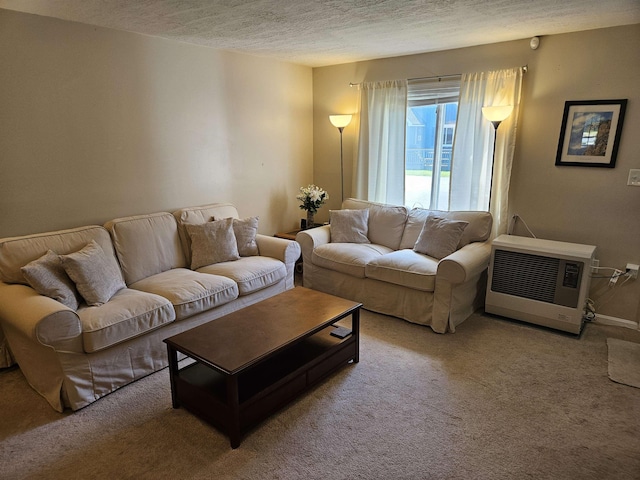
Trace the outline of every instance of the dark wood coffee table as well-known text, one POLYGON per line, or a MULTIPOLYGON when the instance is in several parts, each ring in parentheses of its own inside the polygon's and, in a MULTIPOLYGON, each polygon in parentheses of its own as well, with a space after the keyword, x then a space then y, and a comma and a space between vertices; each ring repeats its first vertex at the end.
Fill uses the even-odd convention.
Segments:
POLYGON ((342 366, 359 361, 359 315, 362 304, 301 287, 296 288, 164 340, 167 345, 168 352, 173 408, 182 406, 227 434, 232 448, 238 448, 242 436, 252 427, 342 366), (351 333, 344 338, 336 337, 333 324, 351 315, 351 333), (185 367, 179 368, 177 351, 196 361, 185 367))

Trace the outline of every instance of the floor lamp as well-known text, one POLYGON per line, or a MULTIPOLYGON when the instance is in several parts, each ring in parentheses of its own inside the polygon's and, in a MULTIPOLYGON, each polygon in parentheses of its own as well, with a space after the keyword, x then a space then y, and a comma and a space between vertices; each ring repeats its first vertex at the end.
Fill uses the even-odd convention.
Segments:
POLYGON ((492 157, 491 180, 490 185, 489 208, 491 204, 491 194, 493 186, 493 181, 495 162, 496 143, 497 137, 497 131, 502 121, 509 117, 513 110, 513 105, 508 105, 504 106, 490 106, 482 107, 482 115, 491 122, 494 128, 494 132, 493 153, 492 157))
POLYGON ((344 201, 344 187, 343 146, 343 131, 346 126, 348 126, 352 118, 352 115, 329 115, 330 121, 334 127, 337 127, 340 133, 340 150, 341 172, 341 200, 344 201))

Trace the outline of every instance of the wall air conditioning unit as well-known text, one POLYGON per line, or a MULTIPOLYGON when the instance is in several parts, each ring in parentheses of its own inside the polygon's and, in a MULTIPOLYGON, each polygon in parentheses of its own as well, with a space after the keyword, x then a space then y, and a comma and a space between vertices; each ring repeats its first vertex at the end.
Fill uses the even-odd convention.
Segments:
POLYGON ((590 269, 595 256, 596 246, 591 246, 509 235, 501 235, 492 242, 492 250, 488 273, 488 285, 485 306, 486 312, 561 330, 576 334, 581 332, 591 278, 590 269))

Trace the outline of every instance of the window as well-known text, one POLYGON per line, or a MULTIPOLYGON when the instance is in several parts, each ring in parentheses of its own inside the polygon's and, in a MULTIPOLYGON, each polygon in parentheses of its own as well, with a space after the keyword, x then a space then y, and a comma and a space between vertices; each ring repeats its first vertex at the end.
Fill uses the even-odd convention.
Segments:
POLYGON ((444 80, 437 79, 409 82, 408 95, 405 164, 405 204, 409 207, 417 206, 430 209, 448 210, 450 180, 451 156, 457 116, 459 89, 459 78, 444 80))

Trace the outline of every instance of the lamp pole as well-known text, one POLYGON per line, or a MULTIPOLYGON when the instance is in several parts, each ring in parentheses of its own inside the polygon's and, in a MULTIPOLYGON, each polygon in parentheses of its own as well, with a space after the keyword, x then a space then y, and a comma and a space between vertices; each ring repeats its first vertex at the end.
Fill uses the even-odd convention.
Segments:
POLYGON ((493 181, 495 164, 495 156, 496 150, 497 132, 498 128, 501 123, 501 120, 495 120, 491 122, 494 128, 494 137, 493 146, 492 163, 490 183, 489 204, 489 210, 491 206, 491 201, 493 185, 493 181))
POLYGON ((340 135, 340 168, 341 184, 341 201, 344 202, 344 177, 343 154, 343 131, 346 126, 348 126, 352 118, 352 115, 330 115, 329 118, 332 125, 338 128, 340 135))
POLYGON ((340 133, 340 151, 341 171, 340 169, 341 175, 341 200, 343 203, 344 199, 344 176, 343 169, 344 171, 343 164, 343 131, 345 127, 338 127, 338 129, 340 133))
POLYGON ((497 131, 502 121, 506 119, 510 115, 513 110, 513 105, 506 105, 502 106, 488 106, 482 107, 482 115, 491 122, 494 128, 494 137, 493 148, 490 183, 489 204, 489 210, 491 206, 491 202, 493 183, 497 136, 497 131))

